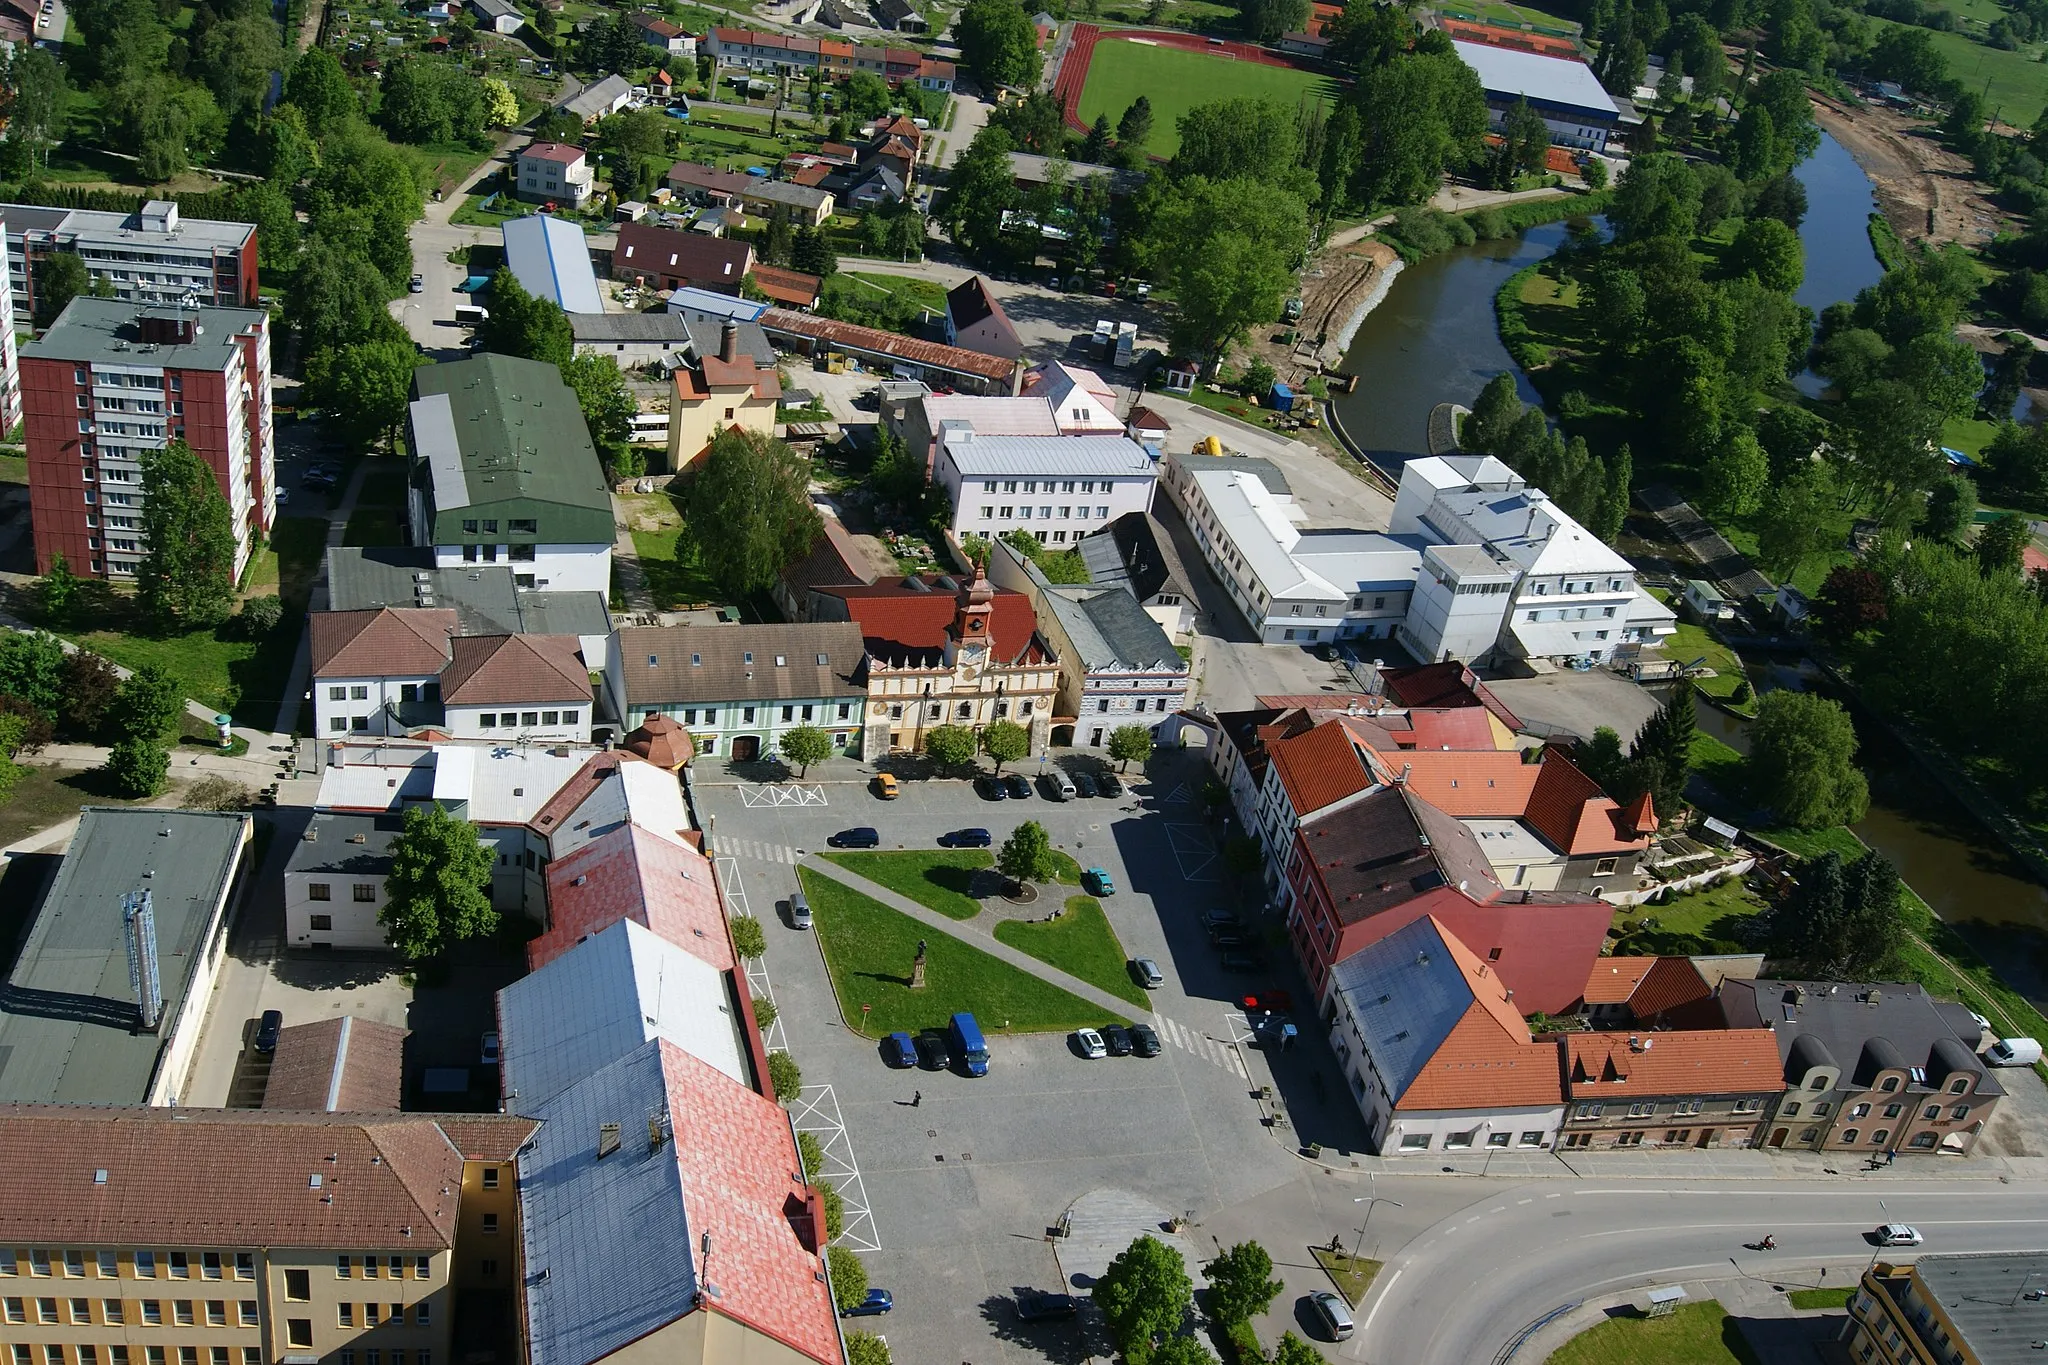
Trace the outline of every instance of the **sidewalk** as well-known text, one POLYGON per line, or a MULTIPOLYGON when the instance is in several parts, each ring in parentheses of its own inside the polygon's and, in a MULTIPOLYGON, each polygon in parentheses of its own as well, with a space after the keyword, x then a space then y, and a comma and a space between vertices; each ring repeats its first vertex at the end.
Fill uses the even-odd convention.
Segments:
MULTIPOLYGON (((325 552, 308 592, 308 622, 295 652, 293 665, 283 688, 274 733, 289 736, 295 732, 301 706, 310 684, 310 612, 324 609, 327 565, 325 552)), ((359 459, 344 494, 330 514, 325 545, 330 550, 345 544, 347 523, 355 510, 370 465, 368 459, 359 459)))
POLYGON ((1675 1285, 1685 1290, 1685 1303, 1716 1302, 1733 1320, 1757 1359, 1768 1365, 1830 1358, 1813 1353, 1823 1344, 1836 1341, 1846 1320, 1846 1309, 1795 1309, 1779 1286, 1786 1290, 1816 1287, 1841 1290, 1844 1301, 1855 1286, 1861 1256, 1829 1258, 1843 1263, 1823 1274, 1821 1267, 1794 1264, 1789 1274, 1774 1275, 1770 1280, 1734 1278, 1672 1280, 1647 1274, 1635 1286, 1590 1297, 1549 1320, 1500 1359, 1533 1364, 1545 1360, 1568 1341, 1610 1319, 1617 1309, 1642 1308, 1652 1287, 1675 1285))
POLYGON ((611 497, 616 532, 613 561, 617 570, 618 586, 627 611, 652 614, 658 610, 650 591, 644 570, 640 562, 626 511, 620 505, 618 496, 615 492, 611 497))

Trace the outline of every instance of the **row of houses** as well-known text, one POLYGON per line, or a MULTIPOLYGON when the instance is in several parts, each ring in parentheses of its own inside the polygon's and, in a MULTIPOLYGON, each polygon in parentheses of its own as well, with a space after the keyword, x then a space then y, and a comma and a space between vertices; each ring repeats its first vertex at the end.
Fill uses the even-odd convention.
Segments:
POLYGON ((954 63, 930 57, 916 49, 867 46, 844 41, 737 28, 713 27, 700 42, 700 49, 722 64, 781 74, 821 71, 830 76, 849 76, 859 71, 880 75, 892 84, 911 80, 924 89, 951 92, 957 75, 954 63))

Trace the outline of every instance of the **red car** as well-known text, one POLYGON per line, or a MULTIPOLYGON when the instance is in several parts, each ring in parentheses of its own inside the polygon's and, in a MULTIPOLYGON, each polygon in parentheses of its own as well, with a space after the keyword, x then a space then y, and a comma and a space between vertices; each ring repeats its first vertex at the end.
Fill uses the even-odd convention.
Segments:
POLYGON ((1248 1014, 1255 1011, 1267 1011, 1284 1014, 1292 1011, 1291 993, 1283 990, 1272 990, 1242 997, 1242 1006, 1248 1014))

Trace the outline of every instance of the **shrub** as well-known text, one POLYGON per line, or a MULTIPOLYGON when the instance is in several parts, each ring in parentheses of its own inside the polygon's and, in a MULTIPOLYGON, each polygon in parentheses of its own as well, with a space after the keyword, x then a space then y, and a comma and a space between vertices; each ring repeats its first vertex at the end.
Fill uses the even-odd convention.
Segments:
POLYGON ((1267 1358, 1258 1340, 1257 1333, 1248 1320, 1237 1320, 1226 1324, 1225 1337, 1236 1365, 1265 1365, 1267 1358))
POLYGON ((833 1182, 825 1181, 817 1185, 823 1207, 828 1241, 837 1239, 844 1230, 844 1198, 833 1182))
POLYGON ((742 958, 752 960, 765 956, 765 933, 759 920, 752 916, 734 916, 729 922, 729 926, 734 950, 742 958))
POLYGON ((254 805, 254 794, 248 786, 228 777, 216 774, 207 776, 196 783, 186 792, 181 803, 182 809, 204 811, 225 811, 247 809, 254 805))
POLYGON ((282 620, 283 606, 280 598, 274 594, 249 599, 244 602, 234 620, 234 632, 239 639, 255 641, 265 638, 282 620))
POLYGON ((756 996, 751 1002, 757 1027, 765 1032, 775 1021, 779 1013, 776 1005, 771 999, 756 996))
POLYGON ((859 1257, 847 1249, 835 1246, 827 1248, 827 1261, 834 1301, 843 1312, 864 1302, 869 1286, 866 1267, 859 1257))
POLYGON ((786 1052, 771 1053, 768 1059, 768 1070, 773 1090, 777 1099, 786 1103, 793 1100, 800 1094, 802 1087, 801 1069, 786 1052))
POLYGON ((846 1334, 846 1345, 850 1365, 893 1365, 889 1347, 885 1341, 871 1333, 855 1331, 846 1334))
POLYGON ((170 755, 162 745, 149 740, 130 738, 112 747, 104 767, 118 793, 129 798, 144 798, 156 796, 162 792, 167 781, 170 755))
POLYGON ((1504 214, 1498 208, 1488 208, 1467 215, 1467 219, 1478 239, 1488 241, 1501 239, 1513 235, 1513 230, 1504 214))
POLYGON ((1254 359, 1245 368, 1239 382, 1240 391, 1253 400, 1261 398, 1271 390, 1277 378, 1277 373, 1271 364, 1262 359, 1254 359))
POLYGON ((824 1151, 821 1143, 813 1132, 799 1132, 797 1139, 805 1180, 814 1181, 824 1162, 824 1151))

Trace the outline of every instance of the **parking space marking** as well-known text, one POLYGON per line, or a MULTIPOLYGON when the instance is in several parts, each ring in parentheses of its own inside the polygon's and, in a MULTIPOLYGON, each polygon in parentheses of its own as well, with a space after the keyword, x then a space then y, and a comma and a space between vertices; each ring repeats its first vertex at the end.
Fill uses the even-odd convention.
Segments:
POLYGON ((1188 802, 1192 797, 1186 782, 1178 782, 1161 800, 1161 804, 1176 804, 1188 802))
POLYGON ((1215 883, 1218 851, 1207 830, 1202 825, 1170 823, 1165 827, 1170 847, 1184 879, 1192 883, 1215 883))
MULTIPOLYGON (((736 859, 729 857, 715 859, 714 869, 725 898, 727 916, 752 915, 736 859)), ((765 959, 752 959, 744 962, 750 995, 774 1003, 772 987, 765 964, 765 959)), ((763 1033, 763 1045, 769 1051, 787 1051, 787 1043, 782 1021, 779 1015, 763 1033)))
POLYGON ((833 1086, 828 1084, 804 1086, 790 1108, 793 1125, 798 1132, 810 1132, 819 1139, 824 1161, 815 1179, 831 1182, 842 1197, 845 1212, 837 1244, 859 1252, 878 1252, 882 1250, 873 1216, 833 1086))
POLYGON ((787 806, 828 806, 822 786, 803 786, 795 784, 776 784, 739 788, 743 804, 746 808, 763 808, 787 806))

